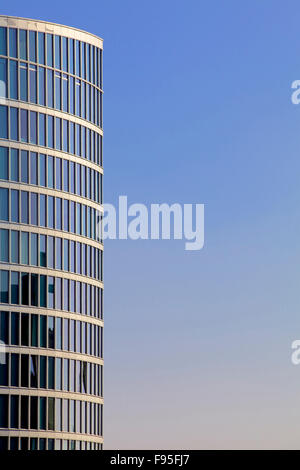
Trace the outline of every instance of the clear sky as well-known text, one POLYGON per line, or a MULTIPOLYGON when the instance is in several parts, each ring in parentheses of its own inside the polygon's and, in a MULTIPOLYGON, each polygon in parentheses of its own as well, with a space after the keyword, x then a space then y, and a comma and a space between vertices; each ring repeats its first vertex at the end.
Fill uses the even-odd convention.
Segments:
POLYGON ((300 448, 300 368, 291 364, 291 342, 300 338, 300 219, 300 107, 291 103, 291 83, 300 77, 300 6, 298 1, 258 0, 245 1, 153 0, 88 0, 81 2, 54 0, 50 2, 14 0, 1 5, 1 14, 30 17, 74 26, 104 37, 104 137, 105 202, 115 203, 119 195, 128 195, 128 203, 205 203, 205 247, 200 252, 186 252, 182 241, 108 241, 105 246, 105 448, 189 448, 300 448))

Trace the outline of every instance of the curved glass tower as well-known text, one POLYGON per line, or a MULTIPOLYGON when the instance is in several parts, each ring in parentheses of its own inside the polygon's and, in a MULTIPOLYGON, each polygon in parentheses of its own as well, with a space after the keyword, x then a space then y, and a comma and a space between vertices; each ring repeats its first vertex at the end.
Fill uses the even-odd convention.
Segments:
POLYGON ((0 16, 0 287, 0 449, 88 449, 95 450, 102 449, 103 365, 103 292, 102 261, 103 245, 98 227, 102 210, 102 40, 94 35, 72 28, 40 21, 0 16))

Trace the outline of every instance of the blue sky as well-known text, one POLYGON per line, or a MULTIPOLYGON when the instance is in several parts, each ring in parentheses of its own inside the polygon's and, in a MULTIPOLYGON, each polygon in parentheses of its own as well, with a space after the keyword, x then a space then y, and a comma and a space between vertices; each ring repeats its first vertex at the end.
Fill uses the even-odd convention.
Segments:
POLYGON ((54 0, 49 3, 32 0, 29 4, 17 0, 1 8, 1 14, 35 18, 69 25, 92 32, 104 38, 104 137, 105 202, 115 203, 120 195, 128 195, 128 203, 205 203, 205 247, 200 252, 186 252, 182 241, 107 241, 105 249, 105 448, 300 448, 299 408, 300 368, 291 364, 291 342, 300 338, 299 267, 299 243, 300 107, 291 103, 291 83, 300 77, 299 3, 295 1, 186 1, 88 0, 84 3, 54 0))

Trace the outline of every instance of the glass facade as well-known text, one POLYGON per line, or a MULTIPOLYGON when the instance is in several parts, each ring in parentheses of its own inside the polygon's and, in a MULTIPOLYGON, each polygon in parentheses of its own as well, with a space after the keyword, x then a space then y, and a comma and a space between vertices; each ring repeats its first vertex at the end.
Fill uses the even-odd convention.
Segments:
POLYGON ((45 22, 13 18, 13 28, 9 17, 0 16, 0 311, 0 450, 101 450, 103 445, 103 243, 99 229, 102 210, 103 147, 102 116, 102 40, 90 34, 70 28, 51 24, 51 33, 45 22))

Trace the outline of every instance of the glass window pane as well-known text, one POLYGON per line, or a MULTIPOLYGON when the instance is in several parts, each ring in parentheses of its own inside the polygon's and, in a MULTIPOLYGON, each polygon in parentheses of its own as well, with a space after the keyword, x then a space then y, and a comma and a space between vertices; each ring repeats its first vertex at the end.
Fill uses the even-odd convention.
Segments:
POLYGON ((48 187, 50 188, 54 188, 54 159, 52 156, 48 156, 48 187))
POLYGON ((38 70, 39 76, 39 94, 38 92, 39 100, 39 104, 43 106, 45 105, 45 68, 41 67, 39 67, 39 72, 38 70))
POLYGON ((46 236, 44 235, 40 235, 40 266, 42 267, 46 267, 47 260, 46 253, 46 236))
POLYGON ((38 306, 38 274, 31 274, 31 305, 34 306, 38 306))
POLYGON ((52 34, 47 34, 47 65, 51 67, 53 67, 53 38, 52 34))
MULTIPOLYGON (((10 57, 13 57, 17 58, 17 30, 14 28, 9 28, 9 53, 10 57)), ((23 39, 23 35, 21 33, 23 32, 21 29, 20 34, 20 41, 22 37, 23 39)))
POLYGON ((11 107, 10 110, 10 118, 11 122, 10 129, 10 139, 15 140, 19 140, 19 128, 18 113, 18 109, 16 108, 11 107))
MULTIPOLYGON (((50 276, 48 276, 48 308, 54 308, 54 277, 50 276)), ((48 346, 49 348, 52 346, 48 346)), ((54 348, 54 345, 53 346, 54 348)))
POLYGON ((0 108, 0 120, 1 124, 0 129, 0 138, 8 139, 8 114, 7 107, 1 105, 0 108))
MULTIPOLYGON (((18 223, 19 221, 19 191, 17 190, 12 190, 11 193, 11 221, 14 222, 18 223)), ((0 188, 0 195, 1 195, 1 191, 8 191, 6 190, 1 190, 0 188)), ((7 201, 8 194, 7 192, 6 199, 7 201)), ((3 201, 2 196, 1 198, 1 202, 3 201)))
POLYGON ((14 263, 19 263, 19 232, 17 231, 11 231, 11 262, 14 263))
POLYGON ((46 196, 44 195, 40 195, 40 202, 39 200, 40 206, 40 215, 39 222, 40 226, 46 226, 46 196))
POLYGON ((27 60, 27 31, 23 30, 19 30, 19 53, 20 59, 27 60))
POLYGON ((8 194, 8 189, 2 188, 0 188, 0 220, 4 221, 8 221, 8 198, 9 192, 8 194))
POLYGON ((7 98, 8 94, 7 79, 7 59, 0 58, 0 97, 3 98, 7 98))
POLYGON ((8 180, 8 148, 4 147, 0 147, 0 179, 7 180, 8 180))
POLYGON ((37 153, 33 152, 31 152, 30 155, 30 184, 36 185, 38 184, 37 165, 37 153))
POLYGON ((30 112, 30 142, 33 144, 37 144, 37 113, 35 112, 30 112))
POLYGON ((28 224, 28 192, 22 191, 21 192, 21 222, 24 223, 28 224))
POLYGON ((29 53, 30 59, 28 59, 32 62, 36 62, 36 32, 34 31, 29 31, 29 53))
POLYGON ((21 152, 21 182, 26 183, 28 183, 28 152, 23 150, 21 152))
POLYGON ((39 114, 39 145, 42 146, 46 146, 46 140, 45 121, 45 115, 40 113, 39 114))
POLYGON ((45 315, 41 315, 40 318, 40 347, 46 347, 46 322, 47 318, 45 315))
POLYGON ((38 35, 38 47, 39 63, 44 65, 45 63, 45 33, 39 32, 38 35))
POLYGON ((37 266, 38 264, 38 235, 34 233, 31 233, 31 248, 30 252, 31 258, 30 264, 34 266, 37 266))
POLYGON ((40 306, 42 307, 46 307, 47 305, 47 299, 46 286, 46 276, 42 275, 40 275, 40 306))
POLYGON ((53 116, 47 116, 47 123, 48 135, 48 139, 47 146, 51 148, 54 148, 54 120, 53 116))
POLYGON ((20 99, 23 101, 27 101, 28 97, 28 67, 26 63, 20 63, 19 69, 20 77, 20 99))
POLYGON ((6 56, 7 54, 7 28, 3 27, 0 27, 0 54, 6 56))
POLYGON ((10 179, 13 181, 19 181, 19 163, 18 150, 16 149, 10 149, 10 179))
POLYGON ((31 222, 29 222, 33 225, 38 225, 38 194, 35 193, 31 193, 31 222))
POLYGON ((5 229, 0 229, 0 261, 3 262, 9 262, 9 231, 5 229))
POLYGON ((11 312, 11 344, 14 345, 19 345, 19 313, 13 312, 11 312))
POLYGON ((38 315, 31 314, 31 346, 36 347, 38 346, 38 315))
POLYGON ((52 196, 48 196, 48 227, 50 228, 54 228, 54 197, 52 196))
POLYGON ((21 301, 22 305, 29 305, 29 274, 27 273, 21 273, 21 301))
POLYGON ((40 154, 39 168, 40 176, 40 180, 39 182, 40 186, 46 186, 46 155, 42 154, 40 154))
POLYGON ((28 142, 28 118, 27 120, 28 114, 27 110, 21 109, 21 141, 24 142, 28 142))
POLYGON ((21 264, 29 264, 29 233, 27 232, 21 232, 21 264))

